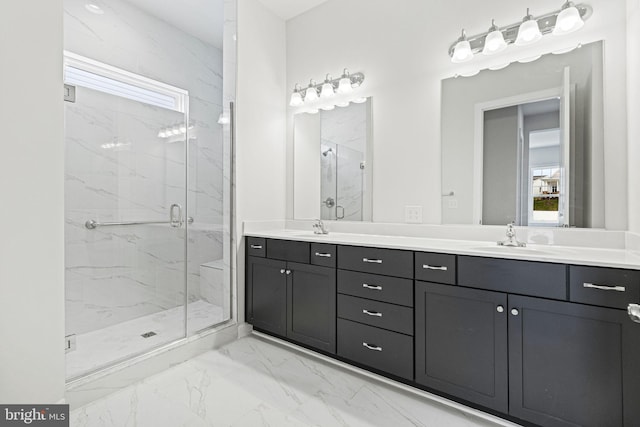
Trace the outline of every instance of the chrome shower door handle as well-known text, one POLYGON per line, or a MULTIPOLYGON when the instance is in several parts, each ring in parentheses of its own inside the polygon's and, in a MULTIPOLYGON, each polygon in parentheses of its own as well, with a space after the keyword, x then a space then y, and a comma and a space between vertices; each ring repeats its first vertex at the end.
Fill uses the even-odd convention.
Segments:
POLYGON ((179 204, 172 204, 170 207, 170 216, 169 220, 171 227, 178 228, 179 228, 183 225, 182 206, 179 204))

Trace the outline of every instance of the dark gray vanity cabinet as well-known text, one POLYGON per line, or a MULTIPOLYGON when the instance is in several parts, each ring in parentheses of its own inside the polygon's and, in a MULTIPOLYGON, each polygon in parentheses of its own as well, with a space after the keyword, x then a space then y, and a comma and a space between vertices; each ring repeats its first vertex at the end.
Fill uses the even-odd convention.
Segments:
POLYGON ((495 410, 504 413, 508 413, 508 381, 507 304, 507 294, 424 282, 416 282, 415 297, 415 326, 416 330, 415 349, 415 381, 428 387, 495 410))
POLYGON ((509 387, 510 415, 546 427, 567 427, 571 426, 596 427, 630 427, 640 425, 640 325, 632 322, 625 311, 543 299, 509 295, 509 387))
POLYGON ((363 366, 411 381, 414 375, 413 362, 414 333, 413 322, 413 283, 414 253, 409 251, 364 247, 338 246, 338 293, 337 354, 341 357, 363 366))
POLYGON ((521 422, 542 427, 640 427, 640 325, 628 318, 627 305, 640 303, 640 271, 425 252, 264 239, 252 239, 247 244, 247 317, 256 329, 335 355, 344 361, 521 422))
POLYGON ((287 325, 286 319, 287 307, 287 291, 286 262, 277 260, 248 256, 247 261, 246 285, 247 290, 246 301, 247 321, 255 327, 280 336, 285 336, 287 325))
POLYGON ((286 336, 293 340, 329 353, 335 353, 336 343, 336 270, 333 268, 295 263, 288 263, 289 274, 287 280, 287 327, 286 336))
POLYGON ((259 330, 283 337, 328 353, 335 353, 336 343, 336 268, 325 266, 335 263, 335 245, 313 245, 313 254, 309 243, 283 240, 248 238, 247 247, 246 301, 247 321, 259 330))

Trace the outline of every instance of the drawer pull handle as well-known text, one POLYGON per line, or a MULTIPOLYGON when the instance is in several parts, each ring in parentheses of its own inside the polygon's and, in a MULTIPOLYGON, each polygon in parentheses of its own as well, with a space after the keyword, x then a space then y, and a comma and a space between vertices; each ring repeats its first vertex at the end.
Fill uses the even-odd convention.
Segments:
POLYGON ((585 288, 598 289, 598 290, 611 291, 624 292, 626 291, 626 287, 622 286, 614 286, 600 285, 589 283, 583 283, 583 287, 585 288))
POLYGON ((371 311, 364 309, 362 311, 363 314, 366 314, 370 316, 378 317, 382 317, 383 315, 383 314, 379 312, 371 311))
POLYGON ((250 245, 251 249, 261 249, 264 247, 261 245, 251 245, 251 247, 250 245))
POLYGON ((373 259, 363 258, 363 262, 368 263, 382 264, 383 262, 383 260, 381 259, 373 259))
POLYGON ((383 290, 382 286, 375 286, 369 285, 365 283, 362 286, 362 287, 367 289, 381 291, 383 290))
POLYGON ((320 257, 327 258, 331 258, 332 256, 332 254, 328 253, 321 253, 317 252, 316 251, 315 256, 320 257))
POLYGON ((433 270, 446 271, 448 270, 448 267, 444 266, 433 266, 425 264, 423 265, 423 269, 433 270))
POLYGON ((629 304, 628 307, 628 312, 630 319, 636 323, 640 323, 640 305, 636 304, 629 304))
POLYGON ((383 351, 382 347, 368 344, 369 343, 363 342, 363 346, 370 350, 382 352, 380 351, 383 351))

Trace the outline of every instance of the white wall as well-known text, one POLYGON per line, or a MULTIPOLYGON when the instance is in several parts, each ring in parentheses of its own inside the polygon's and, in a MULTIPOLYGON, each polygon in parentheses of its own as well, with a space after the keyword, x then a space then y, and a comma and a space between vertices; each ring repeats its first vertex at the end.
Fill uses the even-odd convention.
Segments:
POLYGON ((244 321, 244 257, 241 225, 243 221, 258 220, 285 220, 285 189, 286 183, 285 168, 286 90, 285 79, 286 73, 285 22, 256 0, 238 0, 238 68, 236 144, 236 221, 239 226, 236 230, 238 248, 238 281, 239 321, 244 321))
POLYGON ((629 186, 629 230, 640 233, 640 189, 637 184, 640 183, 640 122, 638 118, 640 114, 640 0, 627 0, 627 25, 628 44, 627 48, 628 62, 627 74, 628 106, 629 119, 628 124, 628 134, 629 154, 628 158, 629 182, 633 184, 629 186))
MULTIPOLYGON (((494 17, 499 26, 519 21, 532 2, 496 0, 473 2, 466 0, 451 0, 434 3, 420 0, 402 0, 391 2, 372 2, 368 0, 330 0, 324 4, 287 22, 287 94, 298 83, 305 84, 311 78, 321 80, 326 73, 338 74, 346 66, 353 72, 362 71, 367 76, 361 91, 363 96, 373 95, 374 182, 373 219, 377 222, 404 222, 404 205, 422 205, 424 223, 441 223, 440 203, 440 80, 475 67, 485 68, 505 61, 506 56, 474 60, 470 65, 454 66, 447 55, 447 48, 458 36, 463 26, 470 35, 486 31, 494 17)), ((548 51, 592 41, 605 40, 605 132, 606 138, 605 167, 607 175, 605 190, 611 198, 606 207, 606 227, 614 229, 627 228, 626 113, 626 44, 624 0, 591 0, 595 13, 580 32, 558 39, 550 37, 529 49, 514 49, 512 55, 524 58, 542 51, 548 51)), ((532 14, 539 14, 558 9, 562 3, 555 0, 536 1, 532 14)), ((288 145, 292 145, 291 139, 292 115, 288 115, 288 145)), ((291 216, 293 210, 290 202, 286 213, 291 216)))
POLYGON ((0 192, 3 204, 0 216, 3 229, 0 241, 0 344, 0 403, 56 403, 64 397, 64 282, 63 235, 64 213, 63 185, 64 171, 62 69, 62 0, 39 1, 36 10, 32 3, 21 0, 3 0, 0 18, 0 50, 3 60, 0 76, 3 90, 0 112, 2 119, 4 153, 0 158, 0 192))

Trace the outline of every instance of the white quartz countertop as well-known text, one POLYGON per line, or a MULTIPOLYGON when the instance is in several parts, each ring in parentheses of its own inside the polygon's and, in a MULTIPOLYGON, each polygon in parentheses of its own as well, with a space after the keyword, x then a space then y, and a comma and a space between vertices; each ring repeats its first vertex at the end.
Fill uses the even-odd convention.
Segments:
POLYGON ((376 247, 417 251, 434 252, 533 261, 632 269, 640 270, 640 253, 622 249, 605 249, 586 247, 529 244, 523 248, 500 247, 495 241, 485 241, 396 236, 331 232, 327 235, 317 235, 310 231, 287 229, 276 229, 272 230, 246 232, 245 236, 347 245, 376 247))

